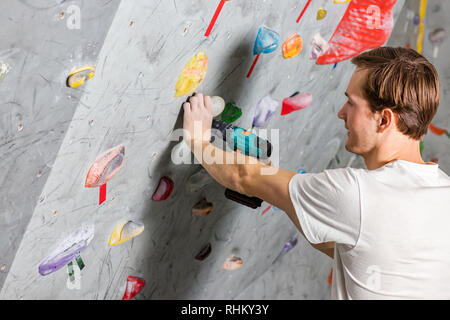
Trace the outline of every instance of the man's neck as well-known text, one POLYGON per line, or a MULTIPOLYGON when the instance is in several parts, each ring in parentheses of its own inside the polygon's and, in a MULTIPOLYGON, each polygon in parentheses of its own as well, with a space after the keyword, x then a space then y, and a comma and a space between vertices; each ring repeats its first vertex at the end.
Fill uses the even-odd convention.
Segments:
POLYGON ((420 147, 419 142, 411 144, 405 145, 402 149, 398 149, 395 151, 389 151, 397 149, 393 148, 385 150, 380 149, 375 151, 371 154, 363 155, 364 161, 368 170, 375 170, 391 162, 398 160, 402 160, 414 163, 421 164, 435 164, 430 162, 427 163, 423 161, 420 152, 420 147))

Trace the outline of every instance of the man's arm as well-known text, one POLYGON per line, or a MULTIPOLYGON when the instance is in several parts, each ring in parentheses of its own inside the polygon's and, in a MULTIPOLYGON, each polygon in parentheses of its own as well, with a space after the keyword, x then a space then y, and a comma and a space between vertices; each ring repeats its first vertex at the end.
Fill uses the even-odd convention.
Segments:
MULTIPOLYGON (((190 98, 190 102, 184 104, 184 119, 185 139, 197 159, 214 179, 224 186, 228 188, 249 196, 255 196, 279 208, 285 212, 300 232, 304 235, 294 207, 289 194, 289 183, 291 179, 296 173, 291 171, 280 169, 273 170, 274 168, 236 152, 226 152, 214 146, 209 142, 211 137, 212 110, 210 97, 198 94, 190 98), (268 172, 272 171, 273 175, 261 174, 263 171, 268 172), (217 161, 206 161, 213 159, 217 161)), ((311 244, 312 246, 333 258, 334 243, 324 243, 322 244, 311 244)))

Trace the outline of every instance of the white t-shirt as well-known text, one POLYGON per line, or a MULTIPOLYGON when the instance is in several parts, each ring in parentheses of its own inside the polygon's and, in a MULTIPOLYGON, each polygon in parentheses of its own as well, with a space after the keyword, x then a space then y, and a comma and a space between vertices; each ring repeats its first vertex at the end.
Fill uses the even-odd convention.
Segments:
POLYGON ((333 269, 332 299, 450 299, 450 177, 440 170, 437 164, 429 165, 415 163, 402 160, 397 160, 375 170, 345 168, 326 170, 321 173, 296 174, 289 183, 289 192, 304 234, 312 244, 335 241, 333 269))

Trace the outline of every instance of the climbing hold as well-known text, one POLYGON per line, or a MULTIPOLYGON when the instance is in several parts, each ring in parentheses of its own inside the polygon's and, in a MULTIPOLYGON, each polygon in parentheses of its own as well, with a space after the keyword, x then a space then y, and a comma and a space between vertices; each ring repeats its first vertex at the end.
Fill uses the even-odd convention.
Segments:
POLYGON ((197 203, 193 206, 192 211, 192 216, 206 216, 210 214, 213 208, 213 204, 209 202, 204 198, 197 203))
POLYGON ((213 113, 213 117, 215 117, 219 115, 223 112, 225 107, 225 103, 224 99, 218 96, 212 96, 211 98, 213 113))
POLYGON ((71 72, 67 79, 66 83, 68 87, 75 88, 85 83, 85 82, 89 80, 95 75, 96 67, 92 65, 88 65, 83 67, 82 67, 71 72))
POLYGON ((416 13, 413 18, 413 24, 417 26, 418 25, 420 24, 420 15, 417 13, 416 13))
POLYGON ((436 127, 432 124, 430 124, 429 127, 430 131, 436 135, 441 136, 446 133, 447 133, 447 130, 436 127))
POLYGON ((238 107, 237 107, 235 102, 230 102, 228 103, 227 103, 223 111, 221 116, 221 120, 228 123, 231 123, 240 118, 242 114, 242 110, 238 107))
POLYGON ((76 257, 84 250, 85 250, 93 238, 94 236, 95 229, 94 225, 87 225, 79 228, 71 234, 54 249, 40 264, 38 268, 40 274, 43 276, 47 275, 58 270, 67 264, 76 257))
POLYGON ((443 41, 447 38, 447 34, 446 30, 442 28, 437 28, 439 29, 436 29, 429 34, 429 39, 431 43, 435 45, 439 45, 443 43, 443 41))
POLYGON ((67 266, 68 268, 68 274, 71 282, 74 282, 75 280, 73 267, 73 263, 74 262, 70 261, 67 266))
POLYGON ((421 155, 424 148, 424 142, 422 141, 420 141, 420 151, 421 155))
POLYGON ((204 36, 207 37, 210 35, 211 30, 212 30, 217 19, 225 3, 226 2, 230 0, 220 0, 219 4, 209 24, 204 36))
POLYGON ((108 246, 115 246, 119 244, 123 243, 141 234, 144 230, 144 224, 140 222, 134 221, 127 221, 129 222, 124 222, 118 225, 113 232, 109 240, 108 246))
POLYGON ((202 261, 208 257, 211 251, 211 245, 209 242, 207 245, 203 247, 199 253, 195 256, 195 259, 199 261, 202 261))
POLYGON ((10 70, 11 69, 9 65, 3 62, 0 62, 0 80, 5 77, 5 76, 10 70))
POLYGON ((227 258, 223 266, 223 269, 226 270, 235 270, 241 268, 243 264, 243 262, 241 258, 234 256, 230 256, 232 257, 227 258))
POLYGON ((301 36, 296 32, 293 34, 283 43, 282 48, 283 57, 287 59, 292 58, 296 56, 301 52, 302 48, 303 45, 301 36))
POLYGON ((332 281, 333 269, 331 269, 328 277, 328 285, 332 285, 332 281))
POLYGON ((199 171, 189 177, 186 184, 187 189, 189 193, 194 193, 198 191, 205 186, 214 181, 214 180, 210 175, 205 169, 201 168, 199 171))
POLYGON ((154 193, 153 194, 152 199, 155 201, 162 201, 167 199, 171 194, 174 188, 174 182, 167 176, 163 176, 160 180, 156 189, 154 193))
POLYGON ((122 300, 129 300, 136 296, 143 288, 146 284, 144 279, 133 276, 128 276, 127 279, 126 289, 123 297, 122 300))
POLYGON ((429 34, 429 38, 430 42, 434 45, 433 57, 436 58, 437 58, 438 54, 439 46, 444 42, 447 37, 447 33, 445 29, 441 28, 438 28, 429 34))
POLYGON ((284 252, 288 252, 289 251, 296 246, 297 242, 297 238, 295 237, 290 240, 284 245, 283 250, 284 252))
POLYGON ((253 51, 253 55, 258 55, 262 53, 266 54, 275 51, 278 47, 280 43, 280 37, 278 33, 266 27, 260 27, 254 44, 253 51))
POLYGON ((351 1, 352 0, 334 0, 334 3, 339 4, 347 3, 351 1))
POLYGON ((312 102, 312 95, 309 93, 304 93, 300 94, 296 94, 288 98, 283 99, 281 113, 281 115, 286 115, 294 111, 300 110, 305 108, 309 106, 312 102))
POLYGON ((75 259, 80 270, 82 270, 85 266, 83 261, 80 255, 77 255, 75 258, 75 259))
POLYGON ((253 126, 255 127, 259 127, 263 126, 274 113, 276 110, 279 104, 279 102, 275 100, 268 94, 259 101, 256 107, 255 115, 253 119, 253 126))
POLYGON ((397 0, 353 0, 349 3, 344 15, 329 42, 329 49, 317 59, 316 63, 321 65, 334 63, 349 59, 358 54, 366 50, 382 46, 389 38, 392 30, 393 24, 392 10, 397 0))
POLYGON ((205 77, 207 72, 208 63, 208 59, 206 55, 205 51, 199 51, 194 57, 190 59, 181 72, 177 81, 175 89, 176 90, 175 97, 178 97, 192 93, 201 83, 205 77))
POLYGON ((329 46, 326 40, 324 40, 320 34, 321 33, 316 33, 310 43, 312 46, 312 50, 310 55, 310 59, 314 60, 316 59, 326 52, 329 48, 329 46))
POLYGON ((107 151, 97 158, 92 165, 89 170, 86 179, 85 183, 85 187, 98 187, 105 184, 112 179, 115 174, 119 171, 122 166, 123 162, 125 149, 124 146, 118 146, 107 151))
POLYGON ((327 14, 327 11, 323 8, 319 8, 318 12, 317 10, 317 14, 316 18, 317 20, 321 20, 325 18, 327 14))
POLYGON ((255 41, 253 50, 253 54, 256 55, 255 59, 246 77, 249 78, 259 58, 262 53, 266 54, 275 51, 278 47, 280 43, 280 37, 278 33, 266 27, 260 27, 255 41))
POLYGON ((85 187, 100 187, 100 191, 99 204, 102 204, 106 198, 106 183, 113 178, 114 175, 119 171, 122 166, 124 158, 124 154, 125 150, 124 146, 118 146, 107 151, 97 158, 92 165, 89 170, 86 179, 85 183, 85 187))

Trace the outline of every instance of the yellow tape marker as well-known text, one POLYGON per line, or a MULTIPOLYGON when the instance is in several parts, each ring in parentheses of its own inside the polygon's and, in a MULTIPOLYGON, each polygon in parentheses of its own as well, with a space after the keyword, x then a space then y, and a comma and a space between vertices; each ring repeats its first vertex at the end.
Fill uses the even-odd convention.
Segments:
POLYGON ((425 17, 427 4, 427 0, 421 0, 420 5, 419 17, 420 15, 419 33, 417 43, 417 52, 421 54, 423 49, 423 42, 424 26, 423 21, 425 17))

